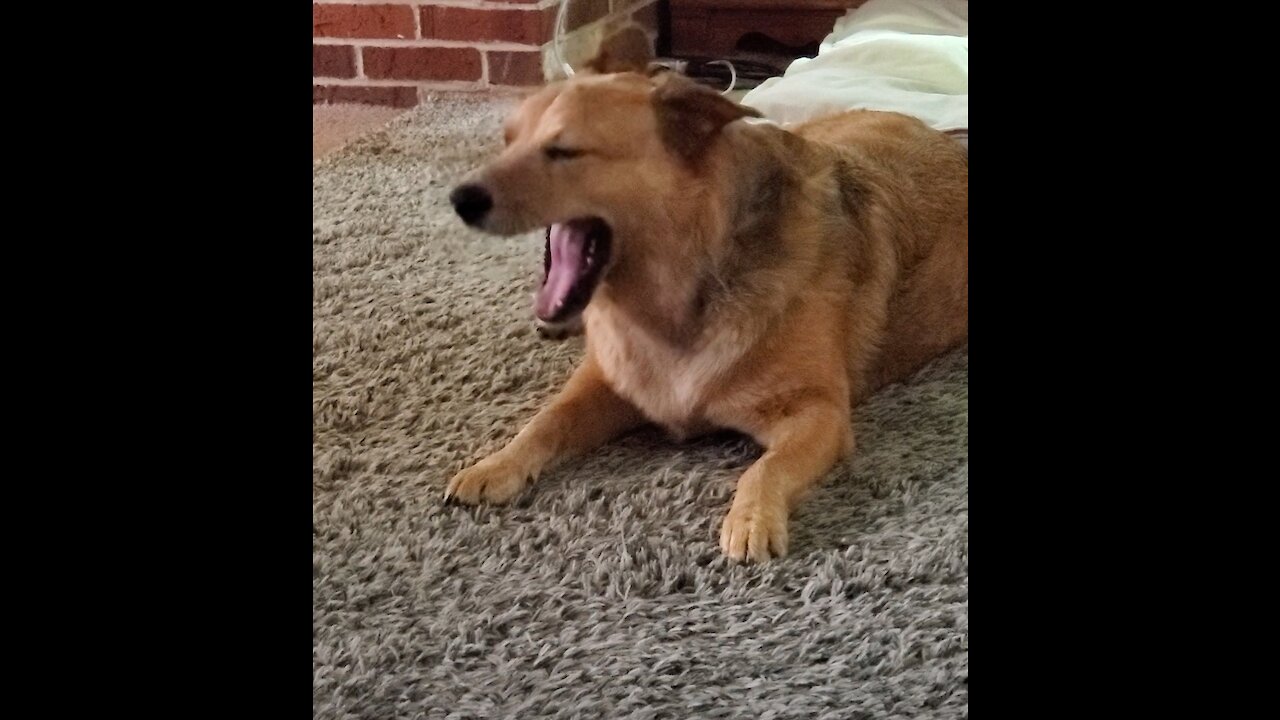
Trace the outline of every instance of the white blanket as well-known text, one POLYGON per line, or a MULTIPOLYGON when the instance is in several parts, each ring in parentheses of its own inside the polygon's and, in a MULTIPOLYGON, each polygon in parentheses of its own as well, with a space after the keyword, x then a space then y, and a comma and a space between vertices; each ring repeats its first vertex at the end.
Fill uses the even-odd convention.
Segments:
POLYGON ((967 0, 871 0, 838 20, 831 34, 822 41, 817 57, 794 60, 782 77, 769 79, 745 95, 741 102, 761 111, 768 119, 785 125, 848 109, 890 110, 914 116, 940 131, 968 129, 967 0))

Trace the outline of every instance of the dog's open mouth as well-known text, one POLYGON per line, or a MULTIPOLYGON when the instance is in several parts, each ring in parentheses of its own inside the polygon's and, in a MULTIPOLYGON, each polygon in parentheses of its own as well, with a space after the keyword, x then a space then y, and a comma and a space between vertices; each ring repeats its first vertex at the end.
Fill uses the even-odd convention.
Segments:
POLYGON ((584 310, 603 275, 610 258, 612 234, 609 225, 599 218, 581 218, 551 225, 547 231, 544 265, 545 271, 544 278, 535 296, 535 316, 544 323, 562 323, 570 321, 584 310))

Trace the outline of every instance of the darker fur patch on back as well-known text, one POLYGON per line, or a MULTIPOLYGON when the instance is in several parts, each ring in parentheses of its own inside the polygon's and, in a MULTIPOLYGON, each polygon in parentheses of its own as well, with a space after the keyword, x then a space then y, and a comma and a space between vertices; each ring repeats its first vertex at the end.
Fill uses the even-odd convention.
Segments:
POLYGON ((772 153, 762 153, 753 175, 745 179, 735 204, 731 228, 732 248, 725 262, 702 278, 694 305, 700 317, 710 310, 722 293, 732 293, 742 285, 747 274, 770 268, 786 261, 789 253, 781 237, 782 228, 790 195, 797 190, 798 178, 787 164, 772 153))
POLYGON ((778 256, 783 250, 779 237, 786 197, 793 187, 793 179, 781 162, 775 162, 761 172, 749 194, 741 200, 733 228, 733 236, 735 247, 746 266, 756 266, 778 256))
POLYGON ((870 199, 870 189, 847 160, 841 159, 836 161, 833 171, 842 212, 852 219, 859 219, 870 199))

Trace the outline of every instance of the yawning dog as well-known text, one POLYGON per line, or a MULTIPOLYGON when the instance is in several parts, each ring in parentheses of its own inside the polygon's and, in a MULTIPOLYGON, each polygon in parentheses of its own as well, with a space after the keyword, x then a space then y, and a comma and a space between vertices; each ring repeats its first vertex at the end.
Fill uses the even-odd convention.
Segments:
POLYGON ((644 423, 657 423, 679 439, 725 427, 758 440, 766 451, 742 476, 720 534, 721 549, 732 558, 762 561, 788 552, 788 515, 804 495, 854 446, 850 409, 884 384, 904 379, 934 357, 967 341, 967 149, 915 119, 894 113, 850 111, 788 129, 741 120, 758 114, 681 75, 644 73, 649 57, 613 58, 595 65, 603 70, 551 84, 526 99, 505 123, 505 150, 454 190, 450 198, 465 223, 492 234, 513 235, 547 227, 544 279, 533 304, 536 317, 552 330, 580 321, 585 328, 585 357, 560 394, 505 447, 452 478, 445 496, 465 503, 506 503, 557 461, 586 452, 644 423))

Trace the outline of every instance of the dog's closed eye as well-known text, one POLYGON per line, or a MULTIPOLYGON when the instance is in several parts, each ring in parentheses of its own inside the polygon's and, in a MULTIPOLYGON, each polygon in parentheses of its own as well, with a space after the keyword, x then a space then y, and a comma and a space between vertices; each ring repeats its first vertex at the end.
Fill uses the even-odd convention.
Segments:
POLYGON ((574 149, 552 145, 544 148, 544 153, 548 160, 555 161, 568 160, 582 156, 585 152, 584 150, 574 149))

